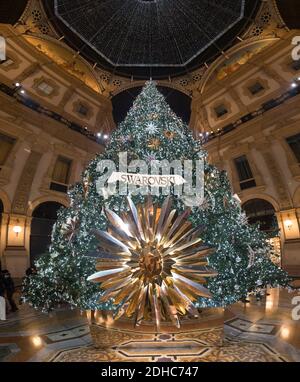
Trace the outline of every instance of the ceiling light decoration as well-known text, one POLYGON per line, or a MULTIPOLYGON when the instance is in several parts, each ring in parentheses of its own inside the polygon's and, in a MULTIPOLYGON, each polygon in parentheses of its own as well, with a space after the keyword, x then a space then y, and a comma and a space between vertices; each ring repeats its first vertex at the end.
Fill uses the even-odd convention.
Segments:
MULTIPOLYGON (((216 46, 216 42, 233 29, 243 20, 248 23, 247 15, 257 7, 258 0, 226 0, 218 1, 196 0, 116 0, 112 1, 102 0, 54 0, 54 15, 87 46, 115 67, 184 67, 209 48, 216 46)), ((225 47, 221 46, 220 52, 225 47)))

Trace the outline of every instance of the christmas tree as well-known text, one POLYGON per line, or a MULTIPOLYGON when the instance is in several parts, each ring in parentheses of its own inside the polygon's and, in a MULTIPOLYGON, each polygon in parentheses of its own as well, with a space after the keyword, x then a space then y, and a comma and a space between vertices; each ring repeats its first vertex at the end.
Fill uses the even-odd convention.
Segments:
MULTIPOLYGON (((249 225, 237 196, 233 196, 226 173, 209 164, 206 159, 206 154, 198 141, 194 139, 187 126, 176 116, 157 89, 155 83, 149 81, 134 103, 126 118, 113 134, 105 152, 97 156, 89 165, 82 175, 82 182, 74 186, 69 193, 70 207, 60 210, 57 222, 53 228, 52 241, 49 251, 36 262, 37 274, 27 278, 24 284, 24 298, 34 307, 48 311, 65 302, 81 309, 117 309, 112 300, 98 302, 103 292, 98 286, 86 280, 95 272, 96 259, 88 255, 95 253, 98 244, 94 234, 95 229, 106 231, 108 223, 105 207, 119 215, 127 211, 126 193, 123 185, 118 188, 107 183, 108 171, 107 163, 116 163, 115 171, 120 175, 124 168, 131 172, 137 167, 140 174, 148 173, 149 168, 157 172, 157 164, 190 161, 203 161, 204 193, 201 197, 188 197, 179 193, 177 184, 171 184, 169 188, 157 187, 152 197, 154 202, 162 206, 169 193, 173 195, 173 204, 179 214, 190 209, 189 220, 195 227, 201 226, 201 238, 205 244, 215 249, 215 253, 209 258, 209 265, 218 272, 217 276, 208 280, 207 287, 213 296, 212 300, 201 296, 196 303, 195 307, 214 306, 225 306, 245 298, 248 293, 258 293, 268 287, 287 286, 289 280, 285 272, 272 263, 269 257, 271 249, 266 237, 257 227, 249 225), (124 167, 124 161, 136 164, 132 168, 124 167), (100 180, 105 178, 103 185, 100 180)), ((135 204, 145 204, 147 196, 145 192, 136 192, 137 187, 131 188, 126 183, 126 188, 135 204)), ((197 174, 194 167, 190 172, 195 185, 197 174)), ((150 189, 147 185, 140 185, 140 190, 150 189)))

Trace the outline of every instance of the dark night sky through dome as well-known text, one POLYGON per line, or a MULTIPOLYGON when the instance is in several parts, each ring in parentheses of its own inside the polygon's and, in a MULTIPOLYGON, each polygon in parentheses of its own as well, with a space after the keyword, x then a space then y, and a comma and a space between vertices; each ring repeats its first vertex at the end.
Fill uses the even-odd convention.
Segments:
MULTIPOLYGON (((159 92, 163 94, 167 102, 171 108, 185 123, 189 124, 191 112, 191 98, 179 91, 167 87, 157 86, 159 92)), ((123 121, 137 96, 141 93, 143 87, 135 87, 137 88, 128 89, 118 94, 112 98, 113 109, 113 113, 114 119, 117 124, 123 121)))

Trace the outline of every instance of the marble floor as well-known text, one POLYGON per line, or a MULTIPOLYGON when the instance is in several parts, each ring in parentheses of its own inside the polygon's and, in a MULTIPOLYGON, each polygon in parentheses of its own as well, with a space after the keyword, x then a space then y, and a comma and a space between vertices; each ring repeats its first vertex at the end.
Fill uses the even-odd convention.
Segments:
POLYGON ((173 336, 163 336, 153 335, 153 339, 138 344, 130 343, 125 343, 106 352, 98 350, 93 347, 85 314, 75 310, 64 309, 58 310, 48 315, 35 311, 27 305, 21 305, 19 311, 8 315, 7 321, 0 321, 0 362, 70 362, 79 361, 90 362, 113 361, 167 361, 222 362, 230 361, 235 362, 300 362, 300 321, 293 320, 292 311, 295 306, 291 303, 294 297, 300 296, 299 292, 288 293, 286 290, 272 289, 262 301, 258 301, 252 296, 249 304, 238 303, 226 309, 225 320, 225 339, 222 347, 214 347, 202 342, 185 338, 178 339, 173 336))

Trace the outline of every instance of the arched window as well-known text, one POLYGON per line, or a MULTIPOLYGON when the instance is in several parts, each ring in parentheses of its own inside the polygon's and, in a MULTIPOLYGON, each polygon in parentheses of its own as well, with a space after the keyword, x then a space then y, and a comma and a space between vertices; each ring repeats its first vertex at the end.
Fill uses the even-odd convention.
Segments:
POLYGON ((274 208, 271 203, 265 200, 261 199, 254 199, 250 200, 243 205, 243 209, 244 209, 247 216, 250 224, 254 224, 258 223, 260 225, 260 229, 265 232, 270 232, 278 230, 278 224, 274 208))
POLYGON ((57 219, 58 210, 63 206, 59 203, 55 202, 46 202, 39 205, 33 212, 32 216, 33 216, 31 224, 30 252, 30 260, 32 264, 42 255, 47 251, 51 242, 51 235, 53 226, 57 219))

